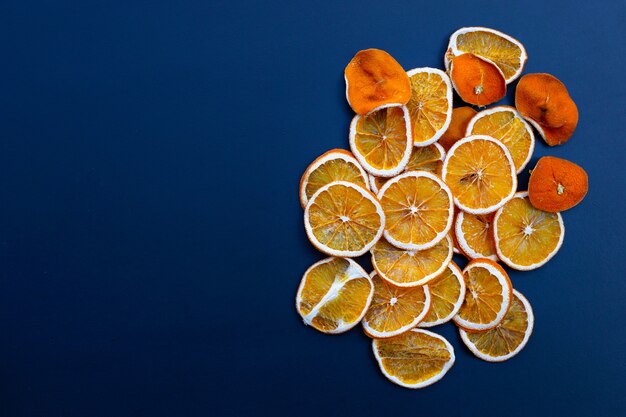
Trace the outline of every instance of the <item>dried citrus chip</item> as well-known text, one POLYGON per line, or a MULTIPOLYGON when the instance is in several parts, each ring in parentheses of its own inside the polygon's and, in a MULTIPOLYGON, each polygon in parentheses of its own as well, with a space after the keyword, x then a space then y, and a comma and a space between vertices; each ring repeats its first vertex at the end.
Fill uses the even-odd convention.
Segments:
POLYGON ((528 191, 530 200, 533 206, 541 210, 551 212, 559 212, 570 209, 580 203, 585 196, 588 190, 588 178, 585 170, 576 164, 564 159, 548 156, 543 156, 538 162, 531 174, 528 186, 528 191))
POLYGON ((370 275, 374 286, 374 293, 371 304, 364 317, 362 324, 367 335, 376 338, 384 338, 396 336, 409 330, 417 325, 426 315, 430 307, 430 294, 427 286, 420 286, 409 288, 400 288, 387 283, 374 272, 370 275))
POLYGON ((492 29, 480 27, 466 27, 458 30, 451 35, 445 59, 446 68, 449 68, 450 62, 454 57, 466 53, 472 53, 488 60, 495 64, 502 72, 506 80, 507 84, 515 80, 521 73, 527 59, 527 54, 525 48, 519 41, 512 37, 503 33, 492 29))
POLYGON ((469 123, 467 129, 466 136, 477 135, 487 135, 499 140, 506 146, 510 153, 514 163, 517 173, 521 173, 529 161, 533 153, 535 144, 535 139, 532 129, 521 116, 513 107, 505 106, 500 106, 479 112, 469 123))
POLYGON ((460 211, 457 216, 454 229, 461 249, 465 255, 472 259, 485 258, 495 261, 498 260, 492 231, 494 214, 493 213, 481 215, 476 215, 460 211))
POLYGON ((452 88, 449 78, 445 72, 432 68, 416 68, 408 72, 411 85, 411 98, 406 106, 409 111, 414 144, 418 146, 425 146, 433 143, 440 138, 449 126, 452 113, 452 88))
POLYGON ((451 238, 447 236, 434 246, 420 251, 399 249, 381 238, 371 250, 373 266, 381 277, 393 285, 401 287, 411 287, 426 284, 441 274, 450 262, 453 254, 451 238))
POLYGON ((514 195, 517 184, 517 179, 513 162, 509 152, 502 143, 490 137, 481 135, 474 135, 458 141, 447 153, 442 170, 442 178, 452 191, 456 205, 462 210, 474 214, 485 214, 495 211, 514 195))
POLYGON ((310 199, 305 209, 304 215, 305 229, 312 244, 319 250, 332 256, 359 256, 365 253, 377 242, 381 235, 385 224, 382 208, 375 196, 369 191, 352 183, 343 181, 337 181, 320 188, 310 199))
POLYGON ((502 99, 506 93, 506 86, 505 79, 501 71, 492 63, 472 54, 463 54, 453 58, 450 67, 450 78, 454 88, 463 101, 478 106, 485 106, 496 102, 502 99))
POLYGON ((428 284, 430 295, 431 293, 431 307, 427 315, 419 325, 419 327, 430 327, 442 324, 452 319, 458 312, 464 299, 466 288, 463 275, 461 270, 454 262, 450 262, 444 272, 428 284))
POLYGON ((423 388, 440 380, 453 365, 455 360, 454 349, 446 339, 439 335, 423 329, 414 329, 395 337, 384 339, 373 339, 373 351, 383 375, 396 384, 408 388, 423 388))
POLYGON ((532 333, 534 322, 534 316, 530 303, 522 294, 513 289, 513 297, 510 308, 502 322, 494 328, 485 332, 475 333, 469 333, 460 328, 459 331, 462 339, 465 344, 472 352, 476 356, 486 361, 493 362, 499 362, 507 360, 516 355, 524 348, 532 333))
POLYGON ((530 270, 535 269, 543 265, 553 257, 561 247, 564 237, 564 224, 560 213, 551 213, 540 210, 532 206, 527 192, 520 192, 495 213, 494 222, 494 235, 496 248, 499 258, 510 267, 520 270, 530 270))
POLYGON ((494 328, 502 321, 510 306, 512 286, 507 273, 497 263, 487 259, 477 259, 470 262, 463 271, 466 287, 465 299, 458 313, 454 318, 455 323, 460 327, 470 331, 482 331, 494 328))
POLYGON ((366 116, 355 116, 351 122, 350 131, 350 146, 353 153, 362 166, 370 173, 377 176, 390 177, 398 174, 405 168, 408 162, 413 148, 408 110, 404 107, 389 107, 374 112, 366 116))
POLYGON ((385 51, 377 49, 368 49, 357 52, 345 69, 344 74, 346 86, 346 98, 353 110, 360 116, 390 105, 405 105, 411 97, 411 89, 408 76, 405 71, 395 59, 385 51))
POLYGON ((388 181, 379 192, 378 196, 384 211, 386 219, 385 238, 393 245, 403 249, 414 250, 423 250, 434 246, 447 235, 451 227, 453 215, 452 195, 447 185, 435 175, 424 171, 411 171, 398 176, 388 181))
MULTIPOLYGON (((443 164, 443 160, 445 156, 445 152, 439 143, 434 143, 428 146, 420 147, 414 146, 408 162, 403 172, 416 171, 425 171, 430 172, 438 176, 441 176, 441 169, 443 164)), ((376 177, 370 174, 369 177, 370 187, 376 194, 380 189, 387 182, 388 178, 376 177)))
POLYGON ((446 131, 441 137, 438 142, 444 149, 447 152, 454 143, 466 136, 467 127, 470 121, 478 112, 471 107, 467 106, 454 108, 452 112, 451 122, 446 131))
POLYGON ((373 285, 369 276, 358 264, 350 259, 331 257, 318 262, 311 266, 304 274, 296 296, 296 307, 298 312, 302 317, 305 323, 324 333, 341 333, 350 329, 360 322, 370 304, 373 293, 373 285))
POLYGON ((306 170, 303 175, 300 182, 300 197, 301 205, 305 207, 310 197, 321 187, 335 181, 345 181, 354 183, 365 188, 369 188, 369 178, 358 162, 350 152, 340 149, 334 149, 325 153, 313 161, 306 170))

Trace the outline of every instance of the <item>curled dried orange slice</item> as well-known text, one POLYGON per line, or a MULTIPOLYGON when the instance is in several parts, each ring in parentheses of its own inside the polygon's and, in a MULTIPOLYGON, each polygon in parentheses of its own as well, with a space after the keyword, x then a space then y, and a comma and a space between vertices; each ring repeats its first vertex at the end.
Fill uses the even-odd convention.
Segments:
POLYGON ((305 324, 309 325, 322 332, 331 334, 345 332, 359 323, 369 306, 373 295, 373 285, 369 276, 358 264, 350 259, 331 257, 318 262, 311 266, 304 274, 296 296, 296 307, 305 324))
POLYGON ((482 107, 496 102, 502 99, 506 93, 506 86, 505 79, 502 73, 496 65, 473 54, 463 54, 453 58, 449 70, 451 82, 455 90, 462 100, 470 104, 482 107))
POLYGON ((455 228, 455 233, 460 247, 464 254, 472 259, 485 258, 495 261, 498 260, 492 231, 494 214, 493 213, 481 215, 476 215, 460 211, 456 217, 455 228))
POLYGON ((419 327, 431 327, 445 323, 452 319, 458 312, 464 299, 466 288, 463 275, 461 270, 454 262, 450 262, 444 272, 436 278, 428 283, 429 291, 431 295, 431 307, 427 315, 419 325, 419 327))
POLYGON ((467 106, 453 108, 450 125, 446 131, 437 142, 443 147, 445 151, 448 151, 453 144, 466 136, 467 127, 470 121, 478 112, 471 107, 467 106))
POLYGON ((374 272, 370 275, 374 286, 374 292, 372 301, 362 321, 364 330, 370 337, 381 338, 396 336, 409 330, 417 325, 426 315, 430 307, 430 294, 427 286, 420 286, 409 288, 399 288, 387 283, 374 272))
POLYGON ((541 157, 532 171, 529 181, 528 188, 529 197, 532 205, 538 209, 550 212, 559 212, 567 210, 575 206, 580 203, 587 193, 588 189, 588 177, 583 168, 576 164, 564 159, 548 156, 541 157))
POLYGON ((351 122, 349 139, 352 152, 366 171, 375 176, 390 177, 398 174, 403 171, 409 160, 413 148, 408 110, 403 107, 389 107, 374 112, 366 116, 355 116, 351 122))

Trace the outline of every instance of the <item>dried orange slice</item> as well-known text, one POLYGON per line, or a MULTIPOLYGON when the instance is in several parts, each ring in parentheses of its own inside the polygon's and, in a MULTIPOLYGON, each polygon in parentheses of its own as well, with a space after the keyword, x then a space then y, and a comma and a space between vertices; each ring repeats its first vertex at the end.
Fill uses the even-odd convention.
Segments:
POLYGON ((563 242, 565 230, 562 218, 560 213, 551 213, 540 210, 532 206, 527 192, 520 192, 495 213, 494 222, 494 236, 496 248, 499 258, 510 267, 520 270, 530 270, 538 268, 550 260, 559 250, 563 242))
POLYGON ((325 153, 313 161, 305 171, 300 182, 300 199, 302 207, 305 207, 310 197, 320 188, 332 182, 341 180, 351 182, 361 186, 365 188, 369 188, 369 178, 358 162, 350 152, 340 149, 334 149, 325 153))
POLYGON ((552 212, 559 212, 567 210, 575 206, 580 203, 587 193, 588 189, 588 177, 583 168, 572 162, 559 158, 548 156, 541 157, 532 172, 529 180, 528 189, 529 197, 533 206, 541 210, 552 212))
POLYGON ((296 298, 296 307, 305 324, 309 325, 322 332, 332 334, 345 332, 360 322, 369 307, 373 294, 373 285, 369 276, 358 264, 350 259, 331 257, 318 262, 313 265, 305 272, 300 284, 296 298))
POLYGON ((449 70, 451 82, 455 90, 462 100, 468 103, 478 106, 485 106, 496 102, 502 99, 506 93, 506 85, 504 76, 497 66, 490 62, 472 54, 463 54, 453 58, 449 70))
POLYGON ((452 109, 452 87, 448 75, 441 70, 427 67, 413 69, 407 72, 410 79, 411 87, 411 98, 406 106, 409 111, 414 144, 418 146, 425 146, 433 143, 439 139, 447 129, 451 121, 452 109))
POLYGON ((461 270, 454 262, 450 262, 444 272, 435 279, 429 282, 428 288, 431 295, 431 308, 426 316, 419 325, 419 327, 431 327, 445 323, 452 319, 458 312, 464 299, 466 288, 463 275, 461 270))
POLYGON ((532 333, 534 322, 534 317, 531 305, 523 295, 514 289, 513 292, 513 297, 510 308, 502 322, 493 329, 479 333, 469 333, 460 328, 459 331, 462 339, 465 344, 478 358, 491 362, 499 362, 507 360, 516 355, 525 347, 532 333))
POLYGON ((426 315, 430 307, 430 294, 427 286, 419 286, 411 288, 403 288, 395 287, 379 277, 376 272, 372 272, 371 277, 374 287, 374 292, 371 304, 364 317, 362 322, 364 330, 370 337, 379 338, 385 338, 395 336, 407 331, 416 326, 426 315))
POLYGON ((478 112, 471 107, 467 106, 454 108, 452 112, 451 122, 446 131, 437 142, 443 147, 445 151, 449 150, 452 145, 466 136, 467 127, 470 121, 478 112))
POLYGON ((373 340, 372 344, 374 355, 384 376, 394 383, 404 387, 414 389, 426 387, 440 380, 454 364, 455 360, 454 349, 446 339, 439 335, 423 329, 414 329, 393 338, 373 340))
POLYGON ((508 276, 504 269, 495 262, 487 259, 477 259, 470 262, 463 271, 466 287, 465 299, 454 320, 457 325, 469 331, 482 331, 494 328, 503 320, 510 306, 512 294, 512 287, 508 276))
POLYGON ((454 144, 446 155, 442 170, 443 181, 449 186, 453 194, 456 205, 462 210, 474 214, 485 214, 495 211, 514 195, 517 184, 517 179, 514 164, 509 152, 502 143, 490 137, 481 135, 474 135, 461 140, 454 144))
POLYGON ((420 251, 399 249, 381 238, 371 250, 372 256, 372 264, 382 278, 391 284, 400 287, 411 287, 425 284, 438 277, 450 262, 453 254, 452 242, 449 236, 447 236, 434 246, 420 251))
MULTIPOLYGON (((441 176, 441 170, 445 153, 444 149, 437 142, 430 145, 422 147, 414 146, 412 153, 406 166, 403 172, 414 171, 425 171, 430 172, 438 176, 441 176)), ((376 194, 387 181, 387 178, 380 177, 376 177, 370 174, 369 177, 370 187, 376 194)))
POLYGON ((510 153, 518 174, 525 168, 533 153, 535 144, 534 134, 531 127, 513 107, 505 106, 499 106, 479 112, 469 123, 467 129, 466 136, 477 135, 487 135, 499 140, 506 146, 510 153))
POLYGON ((413 148, 408 110, 404 107, 389 107, 374 112, 366 116, 355 116, 351 122, 349 139, 351 150, 364 169, 375 176, 390 177, 398 174, 405 168, 408 162, 413 148))
POLYGON ((452 225, 453 211, 452 195, 447 185, 439 178, 431 173, 423 171, 411 171, 398 176, 388 181, 377 194, 385 214, 386 224, 384 236, 391 244, 402 249, 415 250, 421 250, 433 247, 447 235, 452 225))
POLYGON ((527 54, 525 48, 517 39, 496 30, 482 27, 466 27, 458 30, 451 35, 445 59, 446 68, 449 68, 451 59, 456 56, 466 53, 470 53, 477 55, 494 63, 502 72, 505 78, 507 84, 518 78, 522 71, 527 59, 527 54))
POLYGON ((346 97, 349 104, 357 114, 363 115, 390 105, 405 105, 411 97, 411 88, 407 74, 398 62, 389 54, 385 51, 377 49, 360 50, 348 64, 344 72, 346 87, 346 97))
POLYGON ((498 258, 496 251, 495 244, 492 232, 494 213, 480 215, 476 215, 460 211, 456 217, 455 228, 455 233, 460 247, 464 254, 472 259, 486 258, 497 262, 498 258))
POLYGON ((305 230, 310 241, 318 250, 333 256, 360 256, 369 250, 379 239, 383 231, 385 220, 381 205, 373 194, 364 188, 349 182, 337 181, 320 188, 310 199, 305 209, 304 216, 305 230))

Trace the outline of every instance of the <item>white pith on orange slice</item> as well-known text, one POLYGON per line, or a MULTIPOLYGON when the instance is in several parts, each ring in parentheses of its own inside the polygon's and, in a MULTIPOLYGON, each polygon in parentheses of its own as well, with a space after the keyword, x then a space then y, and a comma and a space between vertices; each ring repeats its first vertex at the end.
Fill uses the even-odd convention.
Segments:
POLYGON ((497 255, 492 231, 494 214, 475 215, 459 211, 456 218, 454 230, 460 247, 464 254, 472 259, 485 258, 495 261, 499 260, 497 255))
POLYGON ((429 282, 429 291, 431 295, 431 307, 428 313, 418 326, 420 327, 433 327, 447 322, 455 316, 460 308, 464 299, 466 288, 464 278, 461 270, 454 262, 450 262, 444 272, 433 280, 429 282))

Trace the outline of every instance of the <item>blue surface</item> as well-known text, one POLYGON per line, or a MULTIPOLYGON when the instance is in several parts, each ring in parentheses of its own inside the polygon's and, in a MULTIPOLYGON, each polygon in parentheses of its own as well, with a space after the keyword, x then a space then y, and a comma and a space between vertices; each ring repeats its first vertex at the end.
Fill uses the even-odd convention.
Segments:
POLYGON ((0 416, 209 416, 278 415, 303 416, 420 414, 453 416, 626 415, 626 364, 624 249, 625 220, 624 130, 626 7, 625 2, 490 2, 406 1, 313 2, 117 1, 37 2, 5 0, 0 8, 0 343, 0 416), (487 364, 468 354, 451 323, 435 329, 454 344, 458 362, 441 382, 419 392, 391 385, 378 371, 368 340, 359 328, 340 336, 326 336, 304 326, 294 310, 294 296, 303 270, 324 256, 312 249, 303 231, 296 186, 307 164, 327 149, 346 146, 351 112, 344 100, 343 68, 357 50, 370 47, 386 48, 406 68, 440 65, 449 33, 468 24, 498 28, 522 40, 530 56, 525 72, 550 72, 563 81, 580 108, 580 123, 570 143, 550 149, 539 140, 534 159, 549 154, 579 162, 589 173, 591 190, 582 204, 564 214, 567 233, 561 252, 542 269, 528 273, 510 272, 514 286, 530 299, 536 315, 535 331, 526 349, 509 363, 487 364))

